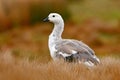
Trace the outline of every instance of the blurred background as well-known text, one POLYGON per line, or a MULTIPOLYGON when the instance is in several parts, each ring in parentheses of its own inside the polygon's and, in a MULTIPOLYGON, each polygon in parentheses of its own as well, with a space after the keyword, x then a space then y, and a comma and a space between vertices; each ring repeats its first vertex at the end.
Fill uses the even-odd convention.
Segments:
POLYGON ((10 53, 19 58, 26 58, 26 57, 31 60, 38 58, 43 62, 47 62, 47 61, 51 60, 51 58, 49 54, 48 45, 48 37, 52 30, 53 26, 53 24, 49 23, 43 23, 43 19, 48 16, 49 13, 56 12, 60 14, 61 14, 65 21, 65 29, 63 34, 63 38, 71 38, 80 40, 89 45, 95 51, 97 56, 101 57, 106 56, 120 57, 120 1, 118 0, 0 0, 0 53, 10 53))

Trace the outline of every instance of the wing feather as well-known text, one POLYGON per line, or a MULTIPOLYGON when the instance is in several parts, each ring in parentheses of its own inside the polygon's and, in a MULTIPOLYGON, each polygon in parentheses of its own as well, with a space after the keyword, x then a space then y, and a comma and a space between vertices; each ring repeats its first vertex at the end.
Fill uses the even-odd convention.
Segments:
POLYGON ((62 54, 60 55, 64 54, 62 55, 67 54, 71 55, 66 57, 69 58, 70 57, 71 58, 72 56, 73 60, 79 61, 78 60, 86 62, 84 61, 90 61, 95 64, 99 63, 97 59, 95 57, 94 51, 85 44, 83 42, 75 40, 68 40, 67 39, 57 42, 55 47, 57 50, 58 55, 60 51, 62 54), (75 53, 76 51, 76 55, 75 53))

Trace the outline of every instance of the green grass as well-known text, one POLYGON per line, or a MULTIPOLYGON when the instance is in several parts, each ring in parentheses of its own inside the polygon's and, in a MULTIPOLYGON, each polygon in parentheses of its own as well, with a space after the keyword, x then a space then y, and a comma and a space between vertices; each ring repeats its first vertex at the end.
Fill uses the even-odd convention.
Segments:
POLYGON ((107 21, 112 20, 119 20, 120 18, 120 6, 118 5, 116 5, 120 3, 119 1, 101 0, 86 0, 82 2, 81 1, 72 3, 69 5, 69 10, 72 16, 73 21, 77 22, 77 23, 81 21, 83 21, 90 18, 97 18, 102 19, 107 21))

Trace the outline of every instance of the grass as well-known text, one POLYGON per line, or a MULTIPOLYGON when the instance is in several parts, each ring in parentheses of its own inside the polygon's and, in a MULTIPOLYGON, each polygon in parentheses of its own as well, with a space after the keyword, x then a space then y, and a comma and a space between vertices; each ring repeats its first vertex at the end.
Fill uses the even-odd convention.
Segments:
POLYGON ((112 57, 105 57, 101 59, 101 64, 98 65, 90 69, 89 69, 85 66, 81 64, 73 63, 67 63, 62 61, 58 62, 59 61, 53 62, 55 61, 50 61, 46 63, 42 63, 38 61, 40 60, 34 59, 33 61, 29 61, 29 59, 27 58, 18 59, 13 56, 9 51, 5 51, 0 53, 0 80, 120 80, 120 67, 119 69, 120 63, 120 59, 116 59, 112 57))
MULTIPOLYGON (((10 30, 5 31, 0 33, 0 51, 4 51, 8 49, 12 52, 11 53, 17 57, 28 57, 32 59, 36 58, 41 58, 41 62, 42 61, 42 57, 46 57, 50 59, 50 57, 48 47, 48 37, 53 27, 51 25, 44 23, 46 24, 37 24, 31 27, 26 26, 22 26, 22 28, 18 27, 19 28, 14 28, 10 30)), ((103 25, 99 27, 98 28, 99 24, 93 24, 96 22, 90 22, 88 23, 86 22, 80 25, 73 24, 69 22, 67 23, 65 23, 65 30, 63 34, 63 38, 70 38, 74 39, 81 40, 85 43, 89 45, 91 48, 95 50, 96 54, 102 56, 107 55, 107 56, 111 54, 120 56, 119 55, 120 51, 119 38, 120 37, 119 32, 120 31, 119 27, 115 28, 114 27, 110 28, 105 26, 107 25, 103 25), (89 40, 88 38, 89 35, 89 40)), ((46 63, 48 61, 47 59, 46 63)), ((102 24, 101 22, 100 24, 102 24)))
MULTIPOLYGON (((86 0, 81 3, 78 2, 80 1, 73 3, 66 3, 66 1, 58 2, 57 0, 56 5, 49 4, 51 5, 46 5, 49 7, 44 7, 46 4, 30 2, 31 3, 26 3, 23 5, 21 5, 25 2, 21 3, 18 3, 20 5, 12 6, 7 5, 10 7, 10 14, 9 12, 8 14, 9 17, 3 17, 6 15, 4 14, 1 16, 6 19, 5 20, 3 19, 0 26, 4 26, 0 28, 1 32, 0 33, 0 80, 120 80, 120 67, 119 69, 120 63, 120 39, 120 34, 119 36, 120 30, 120 24, 119 20, 120 16, 119 5, 118 1, 100 0, 96 0, 88 1, 90 0, 86 0), (67 7, 71 16, 69 21, 75 21, 75 23, 73 22, 66 22, 65 25, 66 26, 63 35, 64 38, 71 38, 81 40, 87 44, 92 48, 94 49, 96 54, 101 60, 101 64, 89 69, 85 66, 81 64, 70 63, 66 63, 62 61, 58 62, 59 61, 53 62, 55 61, 50 60, 51 58, 49 54, 48 45, 47 43, 48 37, 52 29, 52 25, 42 24, 43 23, 37 24, 36 22, 42 21, 43 17, 47 15, 50 10, 60 11, 65 19, 66 18, 70 15, 67 15, 67 7), (36 25, 29 25, 27 24, 34 23, 35 21, 36 25), (83 22, 84 23, 79 24, 82 20, 83 22), (37 7, 33 10, 32 7, 37 7), (39 10, 42 10, 42 13, 39 12, 39 10), (15 26, 15 29, 10 27, 15 26), (110 56, 111 55, 113 57, 108 57, 108 55, 110 56), (53 6, 57 6, 58 7, 51 7, 53 6), (6 30, 4 32, 4 29, 8 29, 6 30), (105 21, 108 19, 108 22, 105 21), (31 4, 35 4, 35 6, 33 5, 31 4)), ((5 11, 2 8, 0 12, 5 11)), ((11 2, 10 4, 11 5, 11 3, 16 4, 18 4, 16 3, 11 2)))
POLYGON ((120 16, 120 9, 119 11, 120 5, 119 7, 120 3, 118 0, 81 0, 83 1, 78 0, 80 1, 69 4, 69 8, 71 15, 72 13, 72 18, 75 22, 80 23, 81 20, 81 22, 83 21, 90 18, 97 18, 102 19, 106 21, 112 21, 116 20, 116 21, 118 20, 119 22, 120 16))

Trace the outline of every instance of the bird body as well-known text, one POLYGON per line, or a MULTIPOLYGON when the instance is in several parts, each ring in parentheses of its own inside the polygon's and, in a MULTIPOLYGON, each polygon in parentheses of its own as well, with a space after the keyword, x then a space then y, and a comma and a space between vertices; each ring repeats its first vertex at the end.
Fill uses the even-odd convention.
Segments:
POLYGON ((49 37, 48 44, 50 52, 50 54, 54 61, 55 60, 63 59, 70 62, 75 62, 84 63, 84 64, 89 66, 93 66, 101 62, 99 60, 96 56, 93 50, 85 44, 82 42, 77 40, 71 39, 62 39, 62 33, 64 29, 64 22, 62 18, 59 14, 55 13, 50 13, 48 17, 45 19, 43 20, 45 21, 49 21, 53 23, 54 23, 54 28, 52 32, 49 37))

